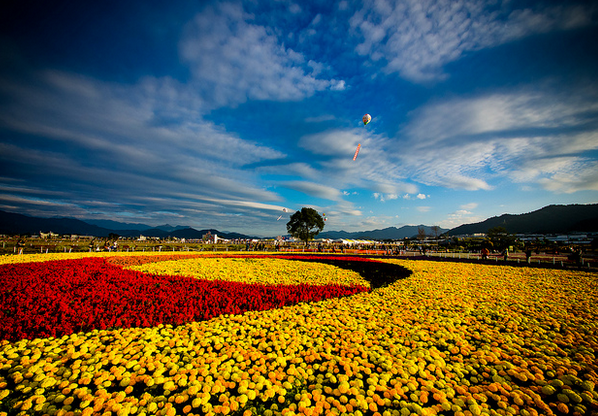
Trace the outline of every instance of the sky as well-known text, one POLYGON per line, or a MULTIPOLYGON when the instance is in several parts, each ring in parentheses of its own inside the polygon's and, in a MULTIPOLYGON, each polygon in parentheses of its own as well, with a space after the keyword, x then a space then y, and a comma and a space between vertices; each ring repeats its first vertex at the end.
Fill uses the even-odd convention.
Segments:
POLYGON ((284 235, 291 213, 308 206, 327 216, 325 231, 359 231, 424 224, 448 229, 494 216, 530 212, 551 204, 598 203, 598 41, 598 7, 590 1, 433 0, 295 1, 44 1, 23 0, 0 5, 0 210, 35 216, 107 219, 130 223, 184 225, 263 237, 284 235), (373 118, 366 126, 361 119, 366 112, 373 118))

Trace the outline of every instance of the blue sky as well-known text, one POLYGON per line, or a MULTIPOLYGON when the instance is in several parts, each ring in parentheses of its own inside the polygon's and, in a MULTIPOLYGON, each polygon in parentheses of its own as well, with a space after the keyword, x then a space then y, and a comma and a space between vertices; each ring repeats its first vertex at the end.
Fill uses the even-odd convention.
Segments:
POLYGON ((63 216, 211 228, 260 236, 284 235, 290 214, 306 205, 327 214, 326 230, 356 231, 424 224, 451 228, 501 214, 530 212, 549 204, 598 203, 598 8, 589 1, 412 0, 398 1, 278 1, 183 2, 135 1, 127 2, 21 1, 0 11, 0 209, 38 216, 63 216), (361 118, 365 112, 372 115, 372 122, 364 127, 361 118), (362 146, 356 161, 352 160, 358 143, 362 146))

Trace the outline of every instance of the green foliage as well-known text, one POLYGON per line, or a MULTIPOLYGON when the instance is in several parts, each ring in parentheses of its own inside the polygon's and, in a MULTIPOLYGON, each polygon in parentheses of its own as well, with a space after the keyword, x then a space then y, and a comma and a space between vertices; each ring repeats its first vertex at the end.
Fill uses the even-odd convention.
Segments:
POLYGON ((310 240, 314 238, 317 234, 323 230, 325 224, 323 218, 315 209, 311 208, 303 207, 300 211, 296 211, 290 218, 289 222, 287 224, 287 232, 294 237, 299 239, 306 243, 310 240))
POLYGON ((490 243, 490 246, 500 250, 507 248, 514 245, 516 241, 515 235, 508 233, 505 227, 499 226, 488 229, 487 234, 488 239, 490 243))

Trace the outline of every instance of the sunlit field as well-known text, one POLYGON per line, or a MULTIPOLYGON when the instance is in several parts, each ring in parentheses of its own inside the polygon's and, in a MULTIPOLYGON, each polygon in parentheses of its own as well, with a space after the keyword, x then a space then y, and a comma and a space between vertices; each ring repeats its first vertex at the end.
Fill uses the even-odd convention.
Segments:
POLYGON ((0 341, 0 414, 5 415, 176 415, 455 415, 598 415, 598 366, 595 353, 598 348, 598 277, 589 272, 432 261, 350 258, 356 269, 386 270, 379 262, 391 263, 412 273, 380 287, 353 270, 327 263, 260 256, 151 255, 138 253, 129 255, 76 253, 60 255, 7 256, 0 258, 0 319, 4 340, 0 341))

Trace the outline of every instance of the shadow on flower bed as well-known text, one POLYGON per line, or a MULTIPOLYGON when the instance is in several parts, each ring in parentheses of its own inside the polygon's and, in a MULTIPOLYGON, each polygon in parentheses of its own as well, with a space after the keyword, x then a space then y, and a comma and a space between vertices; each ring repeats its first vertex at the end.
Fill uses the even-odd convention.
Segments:
POLYGON ((360 274, 363 278, 369 282, 372 289, 375 289, 386 286, 398 280, 409 277, 413 272, 401 266, 394 264, 376 261, 371 259, 353 256, 342 256, 338 255, 330 256, 311 256, 299 255, 297 256, 274 256, 278 258, 293 260, 323 263, 337 267, 354 271, 360 274))

